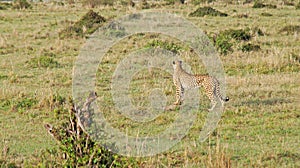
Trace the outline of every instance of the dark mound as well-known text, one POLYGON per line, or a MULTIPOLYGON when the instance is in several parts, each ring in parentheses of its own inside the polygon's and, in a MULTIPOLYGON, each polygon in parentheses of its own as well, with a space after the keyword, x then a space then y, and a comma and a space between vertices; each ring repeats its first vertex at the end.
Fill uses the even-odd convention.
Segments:
POLYGON ((59 35, 61 38, 72 37, 76 36, 79 37, 83 37, 86 35, 91 34, 97 30, 101 25, 102 23, 106 21, 104 17, 101 16, 97 13, 91 10, 85 14, 82 18, 73 25, 69 26, 65 29, 60 32, 59 35))
POLYGON ((223 17, 229 16, 225 13, 223 13, 213 8, 209 7, 201 7, 199 8, 195 11, 189 14, 189 16, 194 17, 202 17, 206 15, 211 16, 225 16, 223 17))

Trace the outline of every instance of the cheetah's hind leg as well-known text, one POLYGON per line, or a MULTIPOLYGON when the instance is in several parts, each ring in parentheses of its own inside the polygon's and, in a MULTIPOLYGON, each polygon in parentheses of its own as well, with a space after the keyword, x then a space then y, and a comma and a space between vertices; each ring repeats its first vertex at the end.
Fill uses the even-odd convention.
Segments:
POLYGON ((213 100, 212 102, 211 100, 211 108, 210 108, 207 110, 212 111, 215 107, 217 105, 217 101, 213 100))

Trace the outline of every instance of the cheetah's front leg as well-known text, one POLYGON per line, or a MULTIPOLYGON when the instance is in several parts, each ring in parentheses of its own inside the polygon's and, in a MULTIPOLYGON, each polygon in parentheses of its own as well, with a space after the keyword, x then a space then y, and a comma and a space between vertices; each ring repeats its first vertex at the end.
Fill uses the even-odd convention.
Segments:
POLYGON ((212 111, 215 107, 217 103, 215 99, 214 90, 214 88, 213 87, 205 86, 207 87, 204 86, 206 94, 209 99, 211 103, 211 108, 207 109, 210 111, 212 111))
POLYGON ((184 90, 181 86, 179 87, 180 86, 176 86, 176 102, 174 102, 174 105, 181 105, 182 101, 183 101, 184 90))

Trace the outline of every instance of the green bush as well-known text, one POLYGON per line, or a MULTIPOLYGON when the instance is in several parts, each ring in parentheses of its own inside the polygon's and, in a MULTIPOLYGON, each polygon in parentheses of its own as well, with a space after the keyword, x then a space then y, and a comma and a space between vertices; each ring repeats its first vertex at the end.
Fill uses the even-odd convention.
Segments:
POLYGON ((26 1, 28 0, 15 0, 13 3, 13 9, 28 9, 32 8, 31 4, 28 2, 26 1))
POLYGON ((102 23, 106 21, 106 19, 95 12, 91 10, 87 12, 79 21, 75 22, 75 24, 70 26, 63 30, 59 33, 60 38, 76 37, 83 37, 86 35, 91 34, 97 30, 101 25, 102 23))
POLYGON ((163 49, 169 50, 170 51, 174 53, 178 53, 179 51, 183 50, 183 47, 180 46, 172 42, 163 41, 159 40, 152 40, 154 41, 149 41, 151 42, 147 43, 146 47, 154 48, 159 47, 163 49))
POLYGON ((239 47, 239 51, 240 50, 244 52, 257 51, 261 49, 259 45, 248 43, 246 44, 245 44, 239 47))
POLYGON ((233 51, 232 46, 234 45, 231 42, 231 38, 228 36, 224 34, 220 34, 216 37, 215 42, 215 46, 220 53, 224 55, 227 55, 228 53, 233 51))
POLYGON ((228 29, 230 30, 226 30, 221 33, 232 38, 236 40, 240 41, 242 40, 247 41, 251 39, 251 35, 249 29, 236 29, 238 30, 228 29))
MULTIPOLYGON (((53 149, 49 149, 43 152, 41 156, 40 155, 42 165, 39 166, 44 167, 98 167, 102 168, 111 167, 132 167, 136 164, 134 160, 130 160, 122 156, 115 154, 98 143, 97 143, 82 129, 82 125, 85 125, 84 120, 83 122, 85 116, 78 116, 78 109, 80 108, 84 115, 87 115, 84 113, 90 113, 87 111, 82 111, 83 109, 90 109, 87 106, 75 108, 75 107, 71 99, 70 102, 70 110, 66 109, 65 111, 69 111, 69 118, 63 123, 56 128, 49 124, 44 125, 46 129, 59 143, 59 147, 57 150, 53 149), (78 117, 80 117, 80 123, 78 118, 78 117)), ((105 136, 105 132, 102 130, 103 132, 99 133, 99 136, 105 136)), ((106 145, 112 147, 114 144, 108 144, 106 145)), ((101 128, 97 128, 97 131, 101 131, 101 128)))
MULTIPOLYGON (((217 49, 221 54, 226 55, 230 52, 233 52, 233 48, 236 48, 233 46, 236 46, 237 42, 240 43, 240 41, 248 41, 251 39, 251 35, 249 27, 245 29, 239 29, 235 30, 231 29, 227 30, 221 32, 213 38, 214 44, 217 49)), ((252 46, 251 44, 248 46, 246 45, 239 48, 244 48, 239 50, 247 51, 247 49, 252 50, 252 49, 255 50, 257 46, 252 46)), ((253 27, 252 33, 254 33, 258 35, 264 35, 264 34, 259 28, 255 27, 254 29, 253 27)))
POLYGON ((217 10, 210 7, 201 7, 199 8, 195 11, 189 14, 190 17, 202 17, 207 15, 210 16, 222 16, 224 17, 229 16, 225 13, 223 13, 217 10))

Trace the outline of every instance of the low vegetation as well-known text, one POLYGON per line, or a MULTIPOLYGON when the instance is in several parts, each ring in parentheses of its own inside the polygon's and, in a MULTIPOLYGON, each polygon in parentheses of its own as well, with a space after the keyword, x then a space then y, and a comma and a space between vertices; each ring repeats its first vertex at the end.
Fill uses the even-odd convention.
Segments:
MULTIPOLYGON (((59 150, 48 150, 44 152, 41 156, 41 163, 44 163, 40 166, 47 167, 51 166, 58 167, 78 167, 82 166, 95 167, 117 167, 132 166, 133 162, 131 163, 125 162, 127 158, 115 154, 99 144, 96 143, 86 132, 84 126, 89 125, 89 121, 83 119, 82 116, 86 116, 88 114, 81 114, 84 108, 88 109, 91 102, 85 102, 83 107, 75 106, 70 99, 69 106, 69 120, 57 127, 54 127, 50 124, 45 124, 45 128, 48 130, 49 134, 53 136, 57 141, 59 145, 59 150)), ((95 95, 91 93, 90 100, 95 100, 95 95)))
POLYGON ((13 4, 12 8, 15 9, 23 10, 24 9, 28 9, 32 8, 31 4, 26 0, 15 0, 13 3, 13 4))
POLYGON ((101 16, 97 13, 92 10, 91 10, 85 14, 80 20, 69 26, 65 29, 60 32, 59 35, 61 38, 78 37, 83 37, 87 35, 91 34, 99 28, 103 22, 107 21, 106 20, 105 18, 101 16))
POLYGON ((212 16, 220 16, 224 17, 228 16, 227 14, 219 11, 211 7, 199 7, 198 9, 188 15, 191 17, 197 17, 212 16))
POLYGON ((253 8, 268 8, 273 9, 277 8, 277 6, 272 4, 266 4, 256 1, 252 7, 253 8))
POLYGON ((270 14, 272 13, 263 12, 262 11, 261 16, 269 17, 274 15, 270 14))
POLYGON ((244 44, 239 47, 239 51, 240 50, 244 52, 257 51, 261 49, 259 45, 255 44, 247 43, 248 44, 244 44))
POLYGON ((289 35, 297 33, 300 33, 300 25, 288 25, 286 26, 281 29, 280 29, 279 33, 283 33, 289 35))
POLYGON ((251 40, 252 36, 264 36, 264 34, 260 28, 256 27, 255 27, 251 29, 250 28, 242 29, 231 29, 222 31, 218 34, 216 35, 212 38, 215 45, 218 50, 221 54, 226 55, 229 53, 233 52, 235 47, 236 48, 244 52, 257 51, 261 48, 258 44, 253 44, 249 43, 243 44, 243 43, 251 40), (241 45, 239 44, 242 43, 241 45))
POLYGON ((177 44, 176 44, 173 42, 164 41, 155 39, 155 40, 150 41, 145 47, 150 48, 161 48, 172 52, 176 54, 180 53, 179 52, 184 50, 183 47, 177 44))

